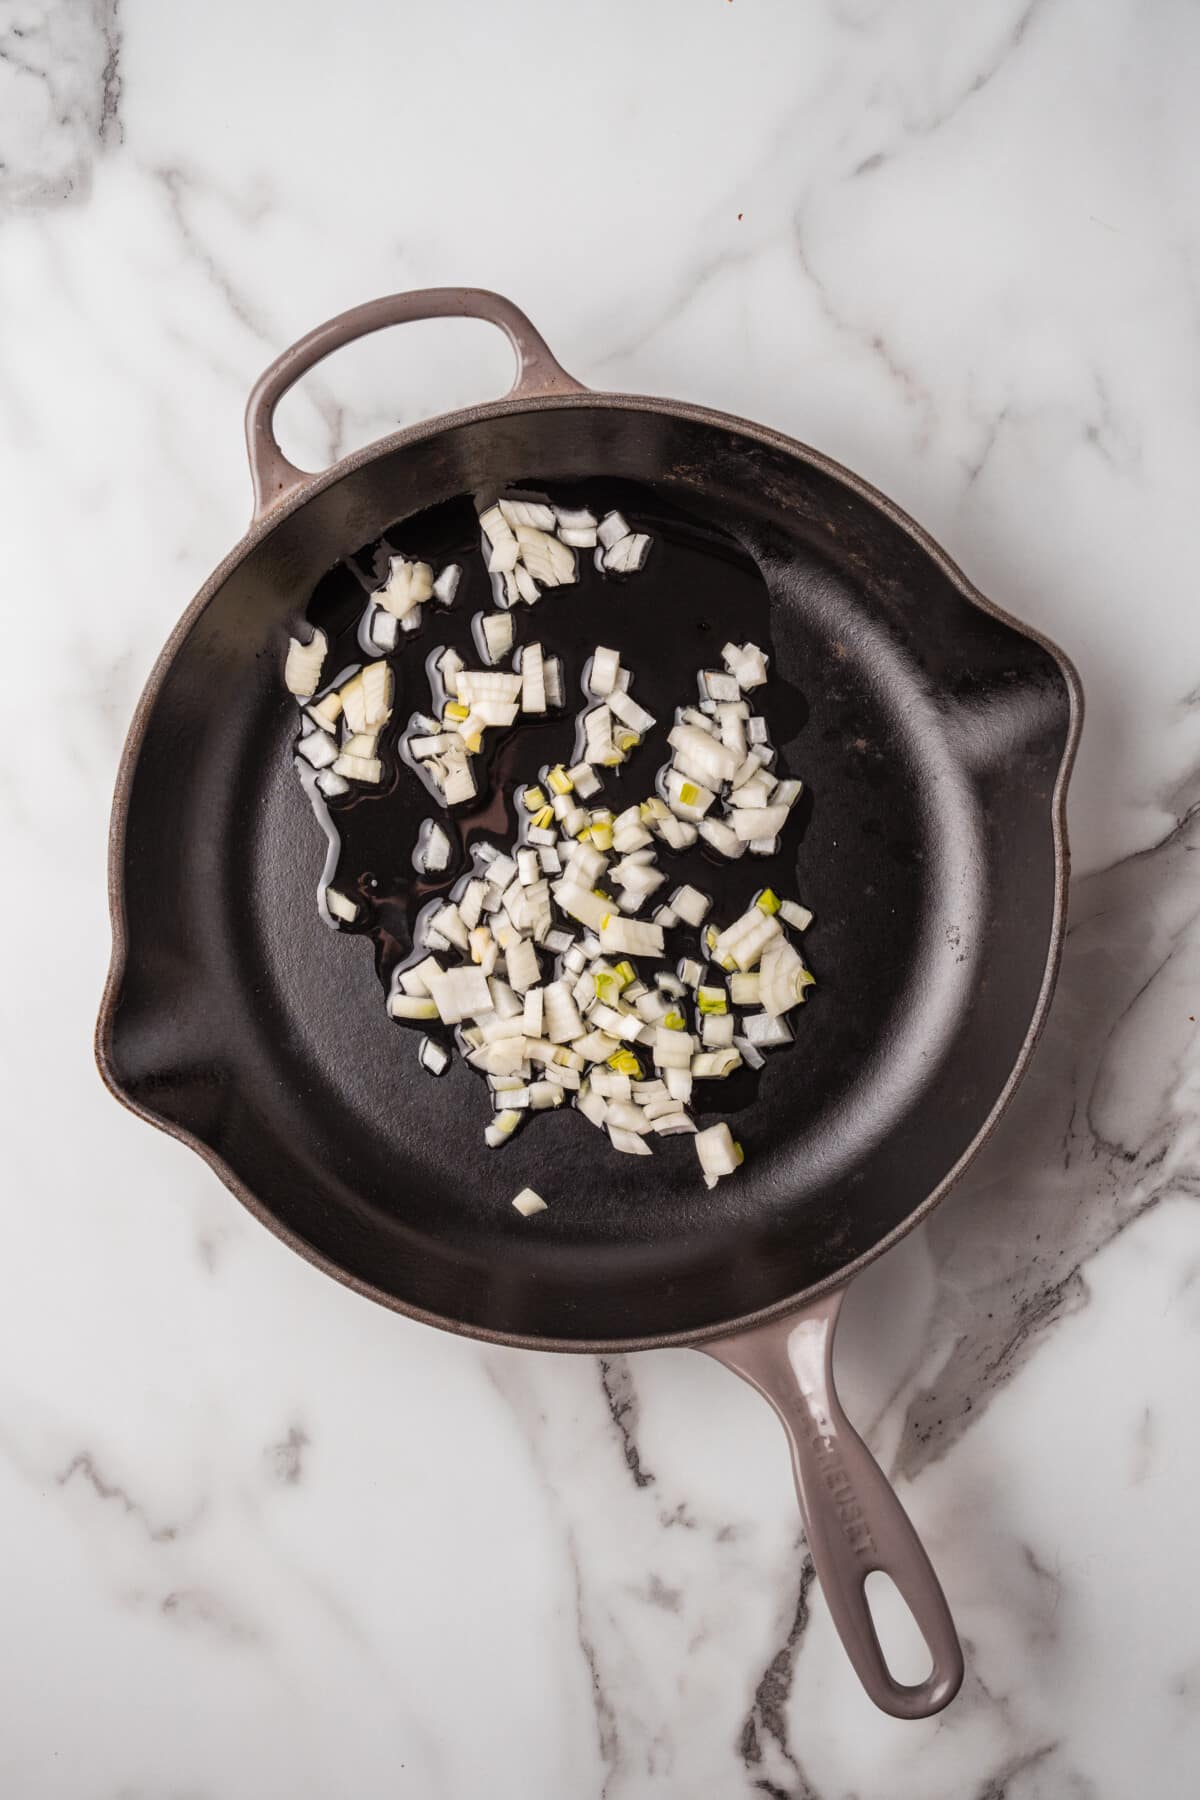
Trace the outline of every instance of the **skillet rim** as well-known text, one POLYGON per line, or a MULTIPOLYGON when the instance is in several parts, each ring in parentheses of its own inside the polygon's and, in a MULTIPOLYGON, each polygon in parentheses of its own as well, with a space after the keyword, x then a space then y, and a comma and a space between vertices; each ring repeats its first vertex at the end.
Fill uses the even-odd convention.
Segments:
POLYGON ((795 1313, 814 1300, 842 1288, 922 1222, 954 1186, 994 1132, 1025 1073, 1042 1034, 1057 980, 1065 935, 1070 858, 1066 822, 1066 796, 1082 730, 1085 697, 1076 667, 1055 642, 981 593, 935 539, 890 498, 838 461, 786 434, 718 410, 667 398, 583 389, 572 393, 499 399, 420 421, 358 450, 308 479, 260 514, 191 600, 159 652, 137 703, 118 765, 108 839, 107 878, 112 950, 94 1035, 94 1052, 99 1074, 111 1094, 131 1113, 192 1149, 257 1220, 310 1264, 362 1296, 418 1322, 470 1338, 515 1348, 579 1354, 617 1354, 647 1349, 706 1345, 795 1313), (116 1014, 131 953, 124 908, 124 850, 135 768, 166 676, 194 624, 236 568, 283 522, 317 495, 360 468, 398 450, 407 450, 446 430, 533 412, 600 408, 672 417, 747 437, 840 482, 910 538, 970 604, 1044 650, 1061 673, 1068 698, 1067 732, 1049 807, 1054 857, 1054 902, 1041 983, 1026 1033, 1002 1088, 972 1141, 921 1203, 874 1245, 827 1277, 765 1307, 695 1329, 629 1337, 568 1339, 496 1330, 417 1307, 347 1271, 286 1225, 203 1138, 134 1099, 122 1084, 113 1060, 116 1014))

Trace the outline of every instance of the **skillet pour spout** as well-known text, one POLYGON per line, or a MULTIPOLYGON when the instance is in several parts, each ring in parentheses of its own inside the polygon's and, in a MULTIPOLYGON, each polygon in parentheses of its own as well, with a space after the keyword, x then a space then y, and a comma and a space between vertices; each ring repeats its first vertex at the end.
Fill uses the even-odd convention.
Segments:
MULTIPOLYGON (((198 1151, 255 1216, 312 1263, 367 1297, 440 1328, 526 1348, 611 1353, 671 1345, 699 1347, 758 1389, 785 1425, 813 1564, 848 1655, 874 1703, 898 1717, 929 1717, 958 1691, 963 1661, 946 1601, 910 1521, 836 1400, 831 1352, 840 1296, 856 1274, 929 1213, 995 1126, 1034 1049, 1050 1001, 1062 943, 1068 864, 1063 802, 1083 716, 1079 679, 1060 650, 989 602, 901 509, 831 459, 768 428, 684 402, 587 390, 566 372, 517 306, 481 289, 434 289, 379 299, 316 328, 275 361, 253 390, 246 420, 256 510, 249 530, 181 616, 152 673, 130 728, 114 798, 109 869, 114 952, 96 1035, 100 1073, 119 1101, 198 1151), (399 1046, 368 959, 317 919, 312 888, 324 844, 291 772, 292 713, 280 679, 284 652, 319 582, 368 545, 449 503, 514 484, 575 491, 611 482, 645 508, 718 526, 757 575, 773 673, 793 699, 796 758, 812 800, 797 861, 819 948, 819 994, 800 1050, 769 1063, 744 1127, 752 1153, 736 1176, 705 1196, 692 1157, 599 1157, 588 1126, 564 1109, 496 1154, 485 1149, 473 1112, 482 1102, 460 1065, 433 1082, 399 1046), (327 354, 370 331, 433 317, 481 317, 505 332, 517 358, 516 381, 506 397, 407 427, 313 475, 279 450, 273 416, 283 393, 327 354), (863 1585, 876 1568, 893 1578, 930 1647, 929 1678, 905 1687, 886 1668, 863 1585), (564 1202, 527 1221, 508 1202, 550 1168, 564 1202)), ((681 648, 702 626, 683 595, 666 597, 681 648)))

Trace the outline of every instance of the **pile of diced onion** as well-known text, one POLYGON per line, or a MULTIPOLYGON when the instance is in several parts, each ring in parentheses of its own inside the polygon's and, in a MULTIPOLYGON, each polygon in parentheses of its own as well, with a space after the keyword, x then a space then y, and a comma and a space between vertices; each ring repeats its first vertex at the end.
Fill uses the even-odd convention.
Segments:
MULTIPOLYGON (((629 762, 656 721, 632 696, 633 676, 613 649, 597 645, 586 666, 575 763, 550 766, 519 794, 522 825, 515 844, 476 843, 470 869, 418 921, 416 956, 396 975, 388 1003, 393 1018, 453 1026, 462 1055, 486 1080, 494 1102, 485 1142, 501 1147, 532 1113, 572 1103, 622 1154, 649 1155, 653 1137, 692 1134, 706 1186, 737 1169, 743 1154, 724 1123, 699 1131, 689 1111, 697 1082, 718 1082, 792 1039, 789 1016, 813 981, 794 940, 811 922, 807 909, 765 888, 724 928, 710 919, 711 899, 691 885, 668 886, 659 852, 685 850, 701 839, 723 858, 773 854, 803 784, 777 775, 767 724, 746 697, 767 681, 767 657, 755 644, 726 644, 721 669, 701 671, 697 704, 679 709, 653 793, 615 814, 603 804, 604 771, 629 762), (664 933, 681 925, 695 932, 696 954, 667 967, 664 933)), ((497 609, 472 621, 483 668, 471 668, 450 648, 434 657, 431 711, 412 713, 400 739, 405 758, 447 808, 477 795, 474 764, 488 732, 564 706, 562 665, 534 642, 513 654, 512 605, 537 603, 544 589, 576 581, 576 551, 591 548, 600 571, 624 576, 642 568, 651 542, 620 517, 506 498, 480 516, 497 609)), ((370 661, 320 689, 328 644, 319 630, 307 645, 292 639, 284 679, 306 712, 297 750, 325 797, 382 780, 378 738, 392 717, 395 684, 387 661, 370 661)), ((398 630, 413 630, 425 603, 452 605, 461 572, 397 557, 366 610, 358 635, 364 651, 395 649, 398 630)), ((427 875, 447 868, 452 849, 443 825, 431 817, 421 828, 413 861, 427 875)), ((321 906, 329 922, 355 922, 358 903, 326 885, 321 906)), ((425 1036, 418 1055, 431 1074, 444 1073, 452 1052, 425 1036)))

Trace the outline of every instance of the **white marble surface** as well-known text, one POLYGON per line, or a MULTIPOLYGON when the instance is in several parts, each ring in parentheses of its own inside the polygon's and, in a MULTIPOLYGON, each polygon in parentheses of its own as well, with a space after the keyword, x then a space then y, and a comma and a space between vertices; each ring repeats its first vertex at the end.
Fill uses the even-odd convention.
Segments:
MULTIPOLYGON (((6 662, 4 1131, 10 1166, 0 1278, 0 1791, 14 1800, 474 1800, 771 1796, 773 1800, 1186 1800, 1200 1768, 1200 1643, 1194 1547, 1200 1288, 1198 1076, 1200 629, 1192 532, 1200 432, 1200 162, 1195 153, 1196 8, 1121 0, 896 0, 444 3, 0 0, 0 438, 6 662), (985 589, 1063 642, 1081 666, 1091 708, 1071 804, 1077 873, 1063 981, 1042 1053, 1003 1129, 951 1200, 853 1292, 842 1339, 843 1388, 931 1545, 969 1651, 965 1691, 936 1723, 895 1724, 862 1700, 806 1574, 781 1434, 755 1397, 707 1360, 681 1351, 600 1365, 486 1349, 414 1326, 342 1292, 265 1234, 193 1156, 120 1112, 94 1077, 89 1037, 109 948, 102 873, 110 783, 129 713, 161 638, 248 516, 239 414, 260 367, 309 324, 378 291, 457 281, 510 292, 584 381, 689 396, 790 430, 860 469, 923 520, 985 589)), ((422 414, 501 389, 507 352, 484 326, 415 326, 342 356, 288 406, 288 443, 316 463, 422 414)))

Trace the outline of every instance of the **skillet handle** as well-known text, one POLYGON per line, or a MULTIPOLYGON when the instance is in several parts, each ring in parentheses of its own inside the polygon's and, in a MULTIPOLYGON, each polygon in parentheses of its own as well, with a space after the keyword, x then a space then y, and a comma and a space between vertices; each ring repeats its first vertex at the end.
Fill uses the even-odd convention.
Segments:
POLYGON ((904 1720, 930 1717, 946 1706, 959 1690, 964 1670, 962 1653, 942 1589, 912 1524, 880 1468, 843 1413, 833 1385, 832 1346, 843 1293, 839 1290, 818 1300, 802 1312, 734 1336, 699 1346, 755 1387, 773 1405, 789 1440, 800 1510, 814 1567, 842 1643, 869 1697, 885 1712, 904 1720), (923 1634, 932 1657, 932 1671, 920 1685, 902 1685, 890 1674, 871 1616, 864 1585, 867 1576, 878 1569, 891 1577, 923 1634))
POLYGON ((516 357, 516 377, 507 397, 530 398, 587 390, 561 367, 525 314, 510 301, 488 290, 468 288, 434 288, 386 296, 348 310, 312 330, 283 353, 265 371, 251 392, 246 413, 246 439, 254 493, 254 523, 288 495, 313 478, 284 457, 274 434, 274 412, 280 400, 300 378, 334 350, 385 327, 414 320, 448 317, 474 317, 495 324, 508 338, 516 357))

